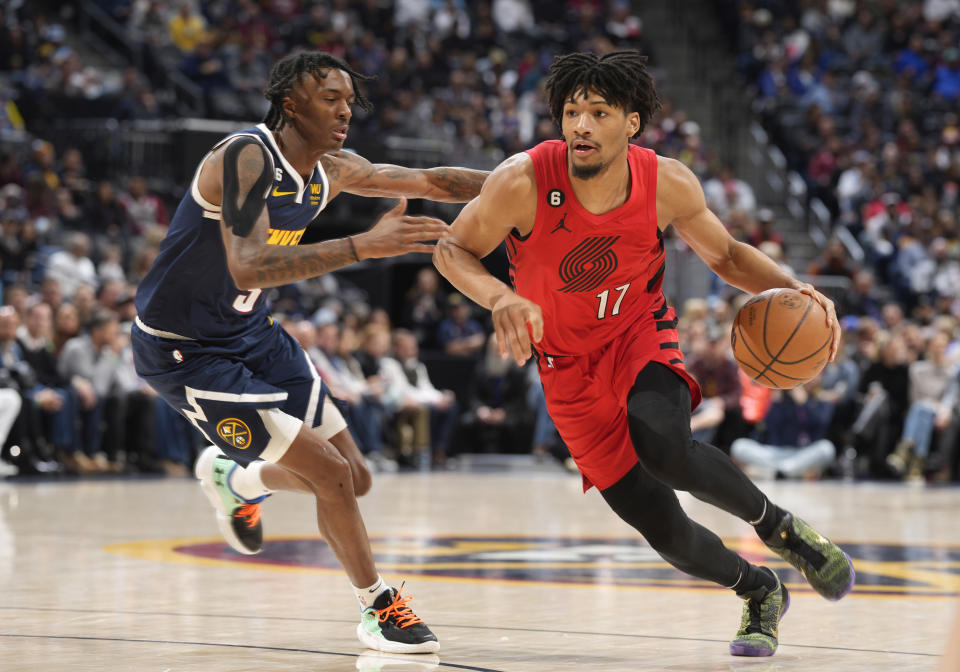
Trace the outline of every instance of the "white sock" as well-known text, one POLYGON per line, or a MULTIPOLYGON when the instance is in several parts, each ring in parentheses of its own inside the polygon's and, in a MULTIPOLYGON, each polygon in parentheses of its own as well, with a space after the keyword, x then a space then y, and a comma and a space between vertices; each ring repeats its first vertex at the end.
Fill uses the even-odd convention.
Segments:
POLYGON ((256 461, 245 467, 240 466, 232 471, 230 475, 230 486, 237 495, 246 500, 253 500, 272 492, 263 483, 261 477, 261 471, 268 462, 262 461, 256 461))
POLYGON ((362 609, 372 606, 379 595, 390 588, 384 582, 381 576, 378 574, 376 582, 371 586, 364 588, 359 588, 353 585, 353 589, 361 605, 362 609))

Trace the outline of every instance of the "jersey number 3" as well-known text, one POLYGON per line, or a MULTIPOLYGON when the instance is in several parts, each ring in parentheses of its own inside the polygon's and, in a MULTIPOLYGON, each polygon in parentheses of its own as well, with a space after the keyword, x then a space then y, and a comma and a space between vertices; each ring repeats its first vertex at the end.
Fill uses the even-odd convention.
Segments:
POLYGON ((247 292, 240 292, 237 296, 232 305, 232 308, 238 312, 243 313, 248 313, 252 311, 263 289, 255 288, 257 289, 252 289, 247 292))
MULTIPOLYGON (((597 319, 603 319, 606 317, 606 308, 607 308, 610 290, 605 290, 596 295, 599 300, 597 319)), ((610 315, 615 316, 619 314, 621 303, 631 283, 616 287, 615 291, 619 292, 610 315)))

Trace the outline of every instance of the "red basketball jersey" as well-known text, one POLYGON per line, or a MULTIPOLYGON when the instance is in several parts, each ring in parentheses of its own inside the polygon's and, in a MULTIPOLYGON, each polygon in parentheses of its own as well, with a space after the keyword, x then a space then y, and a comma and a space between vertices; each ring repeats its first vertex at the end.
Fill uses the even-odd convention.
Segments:
POLYGON ((538 193, 536 220, 532 232, 524 239, 515 233, 507 238, 511 281, 517 294, 538 304, 543 311, 544 337, 535 348, 544 355, 576 355, 588 353, 610 342, 639 320, 656 319, 659 308, 665 304, 661 290, 665 259, 662 235, 656 223, 657 156, 652 150, 629 145, 628 158, 632 183, 628 201, 601 216, 590 213, 576 199, 568 173, 566 142, 555 140, 544 142, 527 151, 534 164, 538 193))

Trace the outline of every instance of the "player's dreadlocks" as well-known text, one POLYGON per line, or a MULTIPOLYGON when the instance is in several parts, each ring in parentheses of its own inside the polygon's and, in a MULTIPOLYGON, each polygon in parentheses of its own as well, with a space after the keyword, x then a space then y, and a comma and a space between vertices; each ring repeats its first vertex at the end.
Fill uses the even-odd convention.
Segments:
POLYGON ((307 73, 325 77, 331 69, 341 69, 350 76, 354 91, 356 104, 365 111, 372 109, 372 103, 359 91, 358 82, 375 79, 352 70, 343 60, 324 52, 314 51, 308 51, 286 56, 275 64, 271 71, 269 81, 264 93, 265 98, 272 103, 264 119, 265 125, 271 130, 280 130, 289 120, 282 109, 283 99, 288 96, 293 86, 307 73))
POLYGON ((550 75, 546 83, 549 110, 555 122, 561 126, 563 108, 566 103, 579 93, 591 90, 600 95, 609 103, 630 112, 637 112, 640 117, 640 126, 636 136, 640 134, 654 113, 661 105, 654 83, 646 67, 647 57, 634 50, 612 52, 599 56, 595 54, 581 52, 556 57, 550 69, 550 75))

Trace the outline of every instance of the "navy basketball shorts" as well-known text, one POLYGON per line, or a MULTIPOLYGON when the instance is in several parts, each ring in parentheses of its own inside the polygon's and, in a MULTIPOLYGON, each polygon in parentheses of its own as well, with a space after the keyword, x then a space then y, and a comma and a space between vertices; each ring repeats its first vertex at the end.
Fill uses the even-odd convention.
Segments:
POLYGON ((304 424, 315 429, 321 438, 328 439, 345 429, 346 422, 329 395, 329 391, 301 346, 280 325, 273 325, 251 345, 239 352, 226 347, 170 337, 175 335, 153 329, 138 320, 132 330, 132 348, 137 372, 156 392, 185 417, 212 443, 233 459, 244 466, 258 459, 276 462, 282 457, 304 424))

